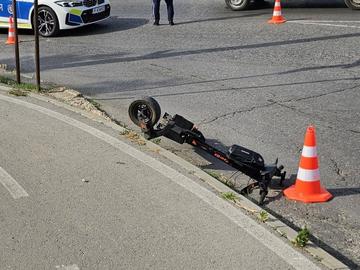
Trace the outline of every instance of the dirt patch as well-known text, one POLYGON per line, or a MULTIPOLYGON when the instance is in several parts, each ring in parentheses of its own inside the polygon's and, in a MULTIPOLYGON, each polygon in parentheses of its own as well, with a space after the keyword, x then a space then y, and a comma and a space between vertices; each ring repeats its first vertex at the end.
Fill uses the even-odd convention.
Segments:
POLYGON ((91 113, 102 117, 108 121, 111 121, 111 118, 105 112, 100 109, 98 104, 97 103, 85 98, 81 93, 73 89, 71 89, 64 87, 58 87, 51 89, 51 90, 44 93, 46 95, 55 98, 55 99, 63 102, 72 106, 82 109, 91 113))

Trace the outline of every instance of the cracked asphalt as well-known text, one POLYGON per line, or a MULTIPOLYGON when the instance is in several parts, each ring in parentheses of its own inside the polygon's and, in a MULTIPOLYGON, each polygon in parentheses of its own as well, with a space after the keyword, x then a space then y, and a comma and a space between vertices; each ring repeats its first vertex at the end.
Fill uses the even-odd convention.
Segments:
MULTIPOLYGON (((81 29, 62 33, 59 38, 41 39, 42 79, 75 88, 100 103, 104 109, 117 119, 131 126, 127 113, 128 104, 136 96, 151 95, 158 100, 163 110, 173 114, 178 113, 193 121, 212 143, 224 145, 239 144, 261 153, 267 162, 273 162, 278 156, 288 173, 287 186, 291 183, 296 175, 306 127, 311 124, 316 125, 321 179, 322 184, 334 195, 334 199, 324 204, 304 204, 286 200, 275 190, 268 200, 267 208, 286 219, 291 225, 299 227, 307 225, 321 246, 355 269, 360 263, 360 185, 358 173, 360 154, 360 56, 359 52, 360 32, 359 12, 345 8, 342 1, 283 1, 283 14, 289 22, 278 26, 266 24, 272 13, 272 5, 254 6, 250 11, 234 12, 226 8, 222 0, 191 0, 175 1, 175 27, 169 27, 164 19, 161 26, 155 28, 151 23, 151 3, 137 0, 112 0, 112 17, 106 22, 81 29)), ((194 150, 187 146, 181 146, 162 140, 161 144, 203 168, 231 175, 232 171, 206 156, 194 155, 194 150)), ((33 76, 33 42, 23 42, 20 46, 22 72, 28 76, 33 76)), ((1 44, 0 63, 7 64, 9 69, 13 69, 12 48, 1 44)), ((34 38, 27 32, 22 32, 21 40, 30 41, 34 38)), ((7 34, 3 31, 0 37, 4 41, 7 34)), ((162 4, 162 18, 167 17, 162 4)), ((243 181, 242 177, 236 177, 237 184, 243 181)))

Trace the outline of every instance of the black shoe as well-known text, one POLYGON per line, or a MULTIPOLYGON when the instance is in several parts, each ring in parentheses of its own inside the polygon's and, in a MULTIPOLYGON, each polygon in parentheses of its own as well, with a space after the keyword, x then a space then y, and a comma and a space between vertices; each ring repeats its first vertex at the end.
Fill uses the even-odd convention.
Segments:
POLYGON ((153 24, 154 25, 159 26, 159 21, 157 20, 155 20, 153 24))
POLYGON ((172 26, 176 24, 171 20, 169 22, 169 26, 170 25, 172 26))

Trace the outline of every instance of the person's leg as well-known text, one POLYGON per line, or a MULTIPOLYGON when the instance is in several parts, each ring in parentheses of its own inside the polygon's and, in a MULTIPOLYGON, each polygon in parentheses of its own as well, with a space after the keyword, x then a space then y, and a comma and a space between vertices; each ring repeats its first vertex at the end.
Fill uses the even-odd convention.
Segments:
POLYGON ((160 0, 152 0, 153 4, 153 11, 154 21, 155 19, 154 24, 155 25, 159 25, 160 15, 160 0))
POLYGON ((173 0, 165 0, 165 1, 167 5, 168 18, 169 22, 170 25, 174 25, 173 18, 174 20, 174 13, 173 0))

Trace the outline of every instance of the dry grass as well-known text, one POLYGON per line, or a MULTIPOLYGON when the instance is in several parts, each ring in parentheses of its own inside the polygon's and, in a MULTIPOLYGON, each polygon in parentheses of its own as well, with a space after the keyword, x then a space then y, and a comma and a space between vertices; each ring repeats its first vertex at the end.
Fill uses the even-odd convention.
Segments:
POLYGON ((120 133, 120 135, 124 136, 132 142, 137 144, 140 145, 146 145, 146 142, 136 133, 132 131, 126 130, 125 131, 120 133))

